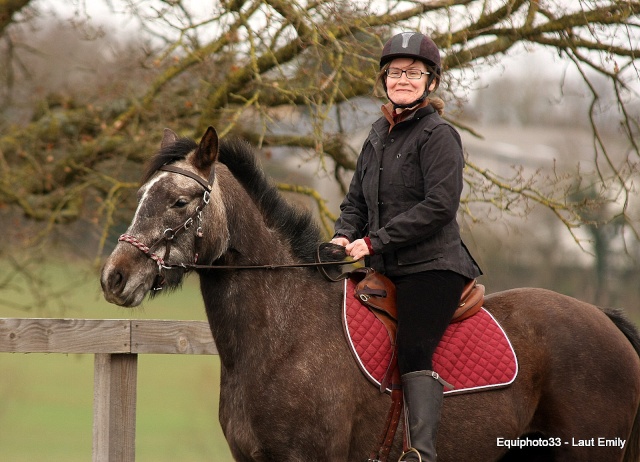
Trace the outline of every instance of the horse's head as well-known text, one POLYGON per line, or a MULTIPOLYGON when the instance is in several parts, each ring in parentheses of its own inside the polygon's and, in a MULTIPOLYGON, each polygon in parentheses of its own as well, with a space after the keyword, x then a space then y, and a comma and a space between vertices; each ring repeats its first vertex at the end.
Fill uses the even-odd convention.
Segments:
POLYGON ((166 128, 159 153, 151 160, 138 193, 138 204, 134 217, 125 234, 121 236, 118 243, 102 269, 101 282, 104 295, 109 302, 130 307, 139 305, 147 294, 159 288, 172 288, 180 285, 187 269, 174 266, 194 263, 198 256, 201 241, 216 236, 216 243, 208 242, 207 251, 217 255, 206 255, 210 260, 218 257, 224 252, 229 233, 227 228, 224 208, 221 204, 220 192, 216 178, 214 166, 218 156, 218 135, 210 126, 198 145, 187 138, 181 138, 166 128), (207 216, 206 227, 216 227, 215 231, 207 228, 207 236, 203 234, 204 215, 207 216))

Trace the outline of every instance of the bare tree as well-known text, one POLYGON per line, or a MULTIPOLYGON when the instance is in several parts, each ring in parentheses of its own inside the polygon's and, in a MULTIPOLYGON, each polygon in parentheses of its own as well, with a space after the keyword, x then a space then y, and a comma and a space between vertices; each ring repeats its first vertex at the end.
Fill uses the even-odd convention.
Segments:
POLYGON ((0 5, 0 33, 3 33, 7 26, 11 24, 13 20, 14 14, 18 13, 21 9, 30 3, 30 0, 5 0, 0 5))
MULTIPOLYGON (((58 224, 84 219, 101 224, 103 242, 115 220, 122 194, 134 187, 139 166, 155 147, 160 128, 167 125, 197 138, 209 124, 216 126, 222 135, 238 134, 261 146, 298 146, 310 150, 321 164, 330 158, 337 172, 353 169, 357 154, 347 141, 350 135, 336 119, 336 109, 360 96, 370 96, 379 53, 386 39, 398 30, 416 29, 430 34, 443 51, 445 76, 441 96, 451 101, 464 94, 478 73, 499 62, 504 55, 536 47, 553 49, 576 68, 592 94, 588 115, 593 131, 593 150, 598 196, 587 201, 571 202, 575 178, 555 172, 525 174, 522 170, 504 178, 470 157, 466 174, 470 193, 463 199, 470 217, 479 218, 473 204, 486 204, 508 213, 538 205, 549 208, 571 231, 585 223, 581 208, 604 200, 620 204, 607 221, 620 216, 639 235, 629 212, 629 201, 638 167, 638 112, 628 103, 637 97, 640 2, 631 0, 498 0, 370 1, 221 0, 196 10, 194 1, 126 0, 108 3, 116 13, 136 21, 147 40, 138 57, 142 67, 134 80, 122 75, 128 87, 111 100, 97 106, 90 101, 58 102, 44 99, 29 123, 13 124, 8 109, 4 111, 0 141, 0 206, 20 210, 27 217, 44 223, 38 237, 58 224), (628 151, 621 156, 608 150, 596 118, 603 104, 615 105, 620 134, 628 140, 628 151), (295 107, 310 118, 307 131, 278 135, 269 129, 283 106, 295 107), (593 75, 605 78, 614 101, 602 101, 601 87, 593 83, 593 75)), ((13 75, 26 72, 15 53, 24 23, 17 14, 29 1, 0 4, 0 31, 5 42, 2 58, 13 75)), ((76 16, 86 18, 86 5, 81 1, 76 16)), ((473 129, 452 118, 463 129, 473 129)), ((25 46, 22 53, 34 52, 25 46)), ((302 187, 302 193, 315 193, 302 187)))

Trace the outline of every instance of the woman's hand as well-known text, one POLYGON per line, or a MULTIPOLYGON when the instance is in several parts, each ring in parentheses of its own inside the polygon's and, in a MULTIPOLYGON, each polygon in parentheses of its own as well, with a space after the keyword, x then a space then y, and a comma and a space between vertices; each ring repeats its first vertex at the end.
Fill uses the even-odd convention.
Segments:
POLYGON ((358 239, 348 244, 345 248, 346 253, 350 256, 355 260, 360 260, 366 256, 370 255, 369 247, 364 239, 358 239))

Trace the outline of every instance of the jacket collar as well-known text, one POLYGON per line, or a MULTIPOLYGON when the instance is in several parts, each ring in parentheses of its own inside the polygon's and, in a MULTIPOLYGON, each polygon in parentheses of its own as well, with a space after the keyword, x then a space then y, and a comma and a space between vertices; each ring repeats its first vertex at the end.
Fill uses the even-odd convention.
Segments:
POLYGON ((375 132, 375 136, 372 138, 372 144, 379 162, 381 158, 382 145, 393 127, 398 124, 403 124, 414 119, 418 119, 429 116, 436 112, 435 108, 429 104, 416 109, 410 110, 400 122, 393 123, 388 120, 385 113, 385 109, 386 105, 382 107, 383 116, 373 123, 370 138, 375 132))
POLYGON ((419 114, 421 118, 435 111, 436 110, 430 104, 429 98, 417 107, 403 110, 399 114, 395 110, 392 103, 388 103, 382 106, 381 110, 384 117, 389 124, 389 132, 396 124, 411 120, 419 114))
POLYGON ((389 104, 382 106, 381 110, 384 116, 380 118, 372 125, 372 127, 379 139, 385 139, 387 135, 395 125, 411 121, 415 118, 421 118, 429 116, 436 112, 435 108, 431 105, 427 103, 426 106, 421 106, 416 109, 406 110, 401 113, 402 117, 401 119, 394 122, 392 114, 390 110, 392 111, 392 104, 389 104))

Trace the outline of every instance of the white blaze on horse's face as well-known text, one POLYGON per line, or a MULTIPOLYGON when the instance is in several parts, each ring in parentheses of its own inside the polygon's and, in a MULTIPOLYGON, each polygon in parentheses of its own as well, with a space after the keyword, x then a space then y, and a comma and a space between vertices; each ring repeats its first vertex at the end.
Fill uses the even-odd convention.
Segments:
POLYGON ((159 172, 141 188, 138 193, 139 198, 137 208, 127 233, 138 236, 143 234, 148 242, 160 238, 165 229, 174 227, 182 223, 193 211, 202 198, 203 188, 198 183, 191 179, 171 172, 159 172))
MULTIPOLYGON (((165 229, 178 225, 183 216, 195 207, 181 191, 190 191, 196 198, 197 183, 195 186, 183 180, 177 175, 166 172, 158 172, 154 177, 141 187, 138 194, 140 198, 133 220, 128 228, 127 233, 146 245, 150 246, 161 238, 165 229), (185 205, 172 210, 181 199, 185 201, 185 205)), ((102 277, 103 292, 107 301, 123 306, 138 306, 152 288, 159 271, 158 264, 138 249, 125 242, 119 242, 103 268, 102 277)), ((175 245, 171 253, 176 259, 182 257, 184 253, 175 245)), ((161 256, 165 254, 165 244, 161 244, 152 251, 161 256)))
POLYGON ((134 231, 135 225, 139 220, 140 210, 146 206, 146 202, 150 199, 150 191, 154 185, 160 181, 162 177, 168 175, 168 172, 163 172, 142 186, 138 193, 140 197, 134 216, 126 232, 130 234, 134 231))

